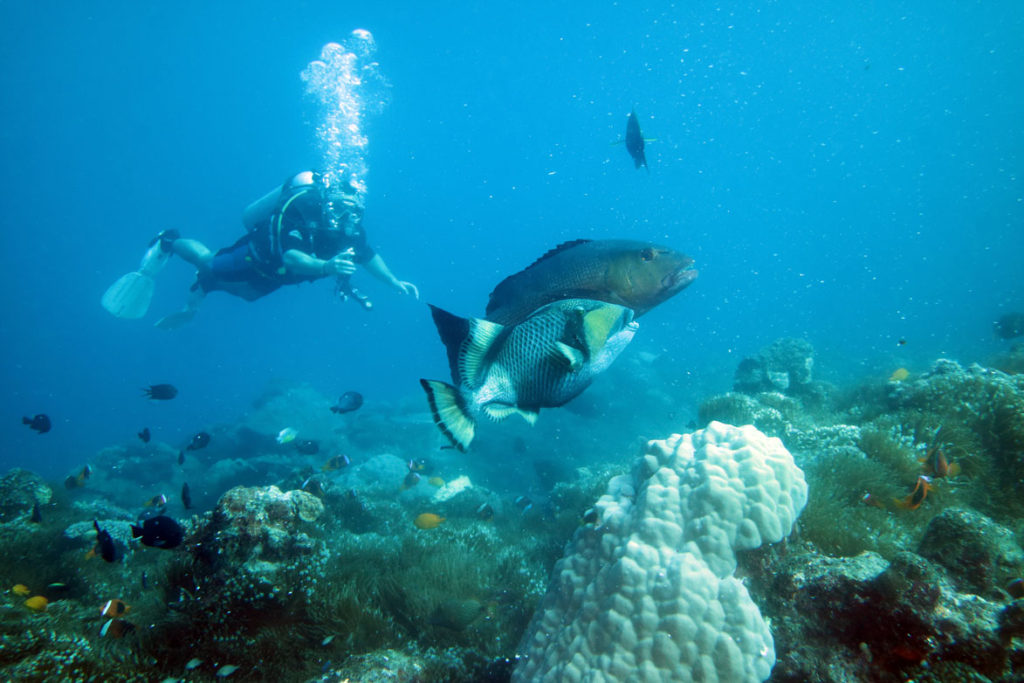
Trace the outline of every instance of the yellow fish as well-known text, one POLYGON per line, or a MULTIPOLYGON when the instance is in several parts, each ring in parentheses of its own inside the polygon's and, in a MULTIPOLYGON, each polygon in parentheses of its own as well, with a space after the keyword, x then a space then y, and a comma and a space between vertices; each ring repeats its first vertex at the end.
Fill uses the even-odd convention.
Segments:
POLYGON ((909 371, 905 368, 901 367, 893 372, 890 377, 888 381, 893 382, 900 382, 906 380, 909 376, 909 371))
POLYGON ((13 594, 20 596, 25 596, 31 593, 30 589, 24 584, 16 584, 10 589, 13 594))
POLYGON ((28 599, 24 602, 26 607, 35 611, 40 612, 46 611, 48 601, 45 597, 36 595, 28 599))
POLYGON ((433 486, 437 487, 441 487, 445 485, 445 480, 438 476, 433 476, 428 479, 428 483, 433 486))
POLYGON ((433 513, 422 513, 415 518, 414 523, 416 527, 424 530, 437 528, 445 519, 445 518, 433 513))

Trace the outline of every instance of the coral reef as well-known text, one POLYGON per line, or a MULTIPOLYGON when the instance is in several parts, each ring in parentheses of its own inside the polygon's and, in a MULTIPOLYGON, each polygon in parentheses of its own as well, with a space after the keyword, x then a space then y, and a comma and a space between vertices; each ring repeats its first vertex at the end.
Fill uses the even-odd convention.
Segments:
POLYGON ((776 660, 770 631, 742 583, 732 576, 736 566, 735 552, 787 537, 807 498, 803 475, 781 443, 748 426, 740 428, 712 422, 705 430, 652 443, 628 476, 616 477, 596 505, 597 520, 579 529, 564 558, 556 565, 551 586, 521 645, 522 660, 513 674, 513 681, 597 680, 765 680, 776 660))

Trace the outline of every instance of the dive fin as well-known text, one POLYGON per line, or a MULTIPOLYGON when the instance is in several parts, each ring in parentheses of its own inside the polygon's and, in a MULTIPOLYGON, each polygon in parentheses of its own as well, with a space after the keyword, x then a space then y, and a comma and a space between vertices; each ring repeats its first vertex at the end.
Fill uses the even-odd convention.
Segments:
POLYGON ((171 330, 178 329, 190 322, 195 317, 196 309, 185 309, 168 315, 162 318, 155 323, 155 327, 166 330, 171 330))
POLYGON ((102 306, 115 317, 127 319, 137 319, 143 317, 148 310, 155 288, 155 280, 149 275, 137 271, 126 274, 116 281, 103 295, 101 301, 102 306))
POLYGON ((466 452, 475 434, 475 423, 473 419, 467 412, 465 402, 457 388, 441 381, 421 379, 420 383, 426 393, 434 422, 442 432, 459 451, 466 452))

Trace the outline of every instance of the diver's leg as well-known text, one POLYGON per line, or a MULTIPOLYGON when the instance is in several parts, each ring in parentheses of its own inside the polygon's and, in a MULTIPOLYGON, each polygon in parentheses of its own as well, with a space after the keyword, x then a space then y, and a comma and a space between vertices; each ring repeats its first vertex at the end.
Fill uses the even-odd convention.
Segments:
POLYGON ((166 316, 155 323, 156 327, 168 330, 176 329, 188 323, 193 319, 205 297, 206 293, 200 285, 196 284, 191 290, 188 299, 184 308, 179 311, 166 316))
POLYGON ((170 245, 172 253, 201 270, 208 270, 214 254, 211 250, 198 240, 186 238, 176 238, 170 245))

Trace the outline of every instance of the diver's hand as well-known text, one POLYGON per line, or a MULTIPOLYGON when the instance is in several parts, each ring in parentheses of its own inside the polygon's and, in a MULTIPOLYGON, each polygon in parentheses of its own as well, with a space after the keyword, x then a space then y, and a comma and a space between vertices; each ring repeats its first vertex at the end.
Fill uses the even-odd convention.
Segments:
POLYGON ((323 271, 324 276, 348 276, 353 274, 356 269, 353 259, 354 253, 352 249, 347 249, 331 259, 324 262, 323 271))
POLYGON ((419 294, 418 289, 412 282, 396 280, 395 282, 395 286, 402 294, 410 295, 417 300, 419 300, 419 294))

